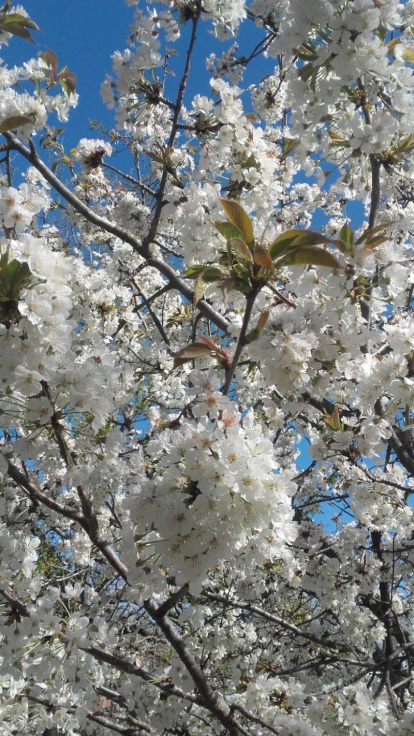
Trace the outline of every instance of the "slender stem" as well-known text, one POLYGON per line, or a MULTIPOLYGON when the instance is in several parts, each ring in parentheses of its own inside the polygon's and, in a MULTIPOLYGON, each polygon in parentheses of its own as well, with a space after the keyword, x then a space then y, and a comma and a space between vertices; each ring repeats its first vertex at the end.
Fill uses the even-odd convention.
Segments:
POLYGON ((371 200, 369 220, 369 229, 373 228, 377 223, 381 192, 380 189, 380 176, 381 164, 375 156, 372 153, 370 157, 371 167, 371 200))
POLYGON ((222 390, 223 395, 227 395, 229 391, 242 351, 245 345, 245 340, 251 315, 255 300, 258 293, 258 289, 256 289, 246 296, 246 308, 240 333, 232 362, 227 372, 225 383, 222 390))
MULTIPOLYGON (((369 222, 368 230, 374 227, 377 221, 380 201, 380 176, 381 164, 375 156, 374 154, 370 154, 371 174, 371 196, 369 222)), ((368 126, 371 122, 371 117, 367 106, 364 102, 362 105, 362 110, 365 122, 368 126)), ((361 78, 358 78, 357 83, 360 91, 365 94, 365 88, 361 78)))
POLYGON ((145 295, 134 280, 133 281, 134 286, 139 296, 143 299, 143 304, 139 306, 145 307, 148 311, 149 314, 162 338, 164 342, 168 345, 170 344, 170 341, 163 325, 157 314, 155 313, 145 295))
POLYGON ((10 150, 7 150, 6 157, 6 164, 7 182, 9 187, 13 186, 12 185, 12 180, 10 162, 10 150))
MULTIPOLYGON (((377 222, 381 195, 380 184, 380 176, 381 164, 374 154, 370 154, 371 174, 371 197, 368 230, 374 227, 377 222)), ((360 300, 361 316, 365 319, 368 330, 370 329, 371 315, 371 302, 372 290, 377 285, 379 277, 379 271, 377 266, 371 284, 366 290, 365 298, 360 300)), ((362 105, 362 110, 365 122, 368 126, 371 122, 371 117, 365 101, 362 105)), ((365 94, 365 88, 360 77, 357 81, 361 93, 365 94)), ((368 352, 368 344, 361 347, 361 351, 365 354, 368 352)))
POLYGON ((115 167, 103 161, 102 167, 112 171, 131 183, 138 187, 144 192, 148 194, 154 198, 157 198, 157 193, 141 182, 128 174, 121 171, 115 167))
POLYGON ((277 296, 279 300, 287 306, 289 307, 296 308, 297 305, 291 300, 286 297, 282 292, 276 288, 269 282, 268 281, 267 286, 276 296, 277 296))
MULTIPOLYGON (((168 141, 167 148, 172 149, 178 129, 178 122, 190 69, 190 63, 196 40, 196 32, 201 12, 201 6, 198 2, 197 10, 192 20, 192 30, 191 37, 186 57, 186 61, 179 87, 173 115, 171 131, 168 141)), ((156 235, 164 203, 163 196, 167 182, 168 172, 165 166, 157 193, 157 201, 152 222, 147 235, 142 242, 142 249, 145 258, 148 254, 148 248, 153 241, 156 235)))
POLYGON ((240 603, 235 600, 230 599, 218 594, 214 594, 207 591, 202 594, 209 600, 213 600, 224 604, 234 608, 251 612, 291 632, 304 639, 312 642, 326 649, 332 649, 336 651, 343 648, 342 642, 331 641, 328 639, 322 639, 310 633, 303 631, 298 627, 273 614, 270 613, 259 607, 249 603, 240 603))

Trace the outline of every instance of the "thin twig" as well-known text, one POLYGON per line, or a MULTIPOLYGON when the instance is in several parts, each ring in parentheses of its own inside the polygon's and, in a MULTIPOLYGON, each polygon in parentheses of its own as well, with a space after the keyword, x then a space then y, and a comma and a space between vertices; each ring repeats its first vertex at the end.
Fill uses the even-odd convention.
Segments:
POLYGON ((227 395, 229 391, 242 351, 245 345, 245 340, 251 315, 256 297, 258 293, 258 289, 255 289, 246 296, 246 307, 238 340, 232 362, 227 372, 225 383, 222 390, 223 395, 227 395))

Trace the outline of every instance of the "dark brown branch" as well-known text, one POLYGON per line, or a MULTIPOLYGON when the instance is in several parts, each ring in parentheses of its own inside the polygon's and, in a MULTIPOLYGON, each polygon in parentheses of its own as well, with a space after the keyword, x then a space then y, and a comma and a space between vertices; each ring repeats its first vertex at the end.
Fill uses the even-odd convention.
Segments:
POLYGON ((163 615, 155 604, 150 600, 145 602, 144 606, 147 611, 155 621, 167 640, 175 650, 183 664, 191 676, 202 698, 204 705, 224 726, 232 736, 237 736, 240 730, 237 724, 233 720, 231 709, 226 703, 220 694, 212 689, 205 674, 193 655, 189 650, 184 640, 173 625, 172 622, 163 615))
POLYGON ((0 595, 11 605, 12 611, 23 617, 30 617, 30 613, 25 605, 13 597, 4 589, 0 589, 0 595))

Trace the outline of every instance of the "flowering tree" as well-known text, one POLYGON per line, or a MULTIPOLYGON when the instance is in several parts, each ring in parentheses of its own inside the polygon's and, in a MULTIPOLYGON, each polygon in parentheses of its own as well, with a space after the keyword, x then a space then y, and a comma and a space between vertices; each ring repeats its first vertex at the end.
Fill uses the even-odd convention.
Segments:
MULTIPOLYGON (((414 140, 414 1, 378 0, 165 0, 136 7, 127 51, 113 53, 113 75, 102 83, 103 100, 116 111, 115 127, 66 150, 55 118, 64 123, 77 100, 76 78, 49 48, 20 67, 0 66, 1 199, 0 308, 1 451, 0 544, 0 709, 2 734, 120 734, 328 736, 333 733, 408 736, 414 729, 412 590, 414 542, 410 497, 414 487, 414 320, 413 316, 414 140), (251 47, 225 46, 225 53, 207 58, 212 95, 188 97, 188 78, 205 67, 196 43, 207 32, 218 40, 236 39, 241 25, 253 28, 251 47), (177 79, 168 74, 176 40, 184 54, 177 79), (243 77, 259 63, 269 73, 249 89, 243 77)), ((23 8, 7 1, 0 12, 1 44, 29 41, 39 28, 23 8)))

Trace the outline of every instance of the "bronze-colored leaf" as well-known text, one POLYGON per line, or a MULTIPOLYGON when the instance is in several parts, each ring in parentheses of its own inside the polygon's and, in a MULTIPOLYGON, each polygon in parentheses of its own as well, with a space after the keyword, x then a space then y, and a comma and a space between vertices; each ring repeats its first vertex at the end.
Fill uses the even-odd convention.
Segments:
POLYGON ((51 69, 53 76, 53 80, 57 73, 58 64, 58 60, 57 56, 54 52, 47 48, 46 52, 39 52, 38 55, 46 64, 49 69, 51 69))
POLYGON ((252 245, 254 241, 254 236, 252 222, 250 218, 241 205, 232 200, 228 200, 220 199, 221 204, 229 219, 241 232, 243 238, 248 245, 252 245))
POLYGON ((238 238, 231 238, 228 242, 231 251, 247 259, 251 263, 253 263, 253 256, 251 251, 247 245, 242 239, 238 238))
POLYGON ((268 319, 269 315, 269 311, 264 311, 260 316, 256 326, 245 336, 244 342, 246 345, 250 344, 259 338, 268 319))
POLYGON ((331 130, 328 130, 327 132, 332 141, 339 141, 344 142, 345 140, 342 136, 338 134, 331 130))
POLYGON ((200 340, 212 351, 216 352, 219 348, 213 341, 206 337, 202 335, 200 335, 200 340))
POLYGON ((254 252, 254 262, 266 269, 273 272, 275 267, 275 266, 271 258, 267 249, 263 245, 258 245, 254 252))
POLYGON ((25 26, 20 23, 9 23, 6 25, 3 23, 1 27, 1 30, 31 42, 36 43, 30 33, 25 26))
POLYGON ((266 324, 269 317, 270 312, 271 311, 267 310, 260 315, 257 325, 258 328, 262 331, 266 324))
POLYGON ((356 242, 357 245, 359 245, 366 240, 370 238, 377 233, 385 229, 396 222, 395 220, 393 221, 389 221, 378 225, 372 228, 366 230, 360 238, 356 242))
POLYGON ((386 236, 384 236, 378 235, 366 241, 363 249, 369 250, 373 250, 383 243, 388 241, 390 239, 386 236))
POLYGON ((331 427, 335 431, 341 431, 342 425, 340 417, 339 410, 336 405, 333 414, 326 414, 325 420, 329 427, 331 427))
POLYGON ((58 79, 63 89, 68 96, 75 93, 77 80, 75 75, 69 72, 62 72, 55 77, 58 79))
POLYGON ((182 348, 174 354, 174 369, 178 367, 199 357, 210 355, 212 351, 208 346, 202 343, 193 343, 189 345, 182 348))

